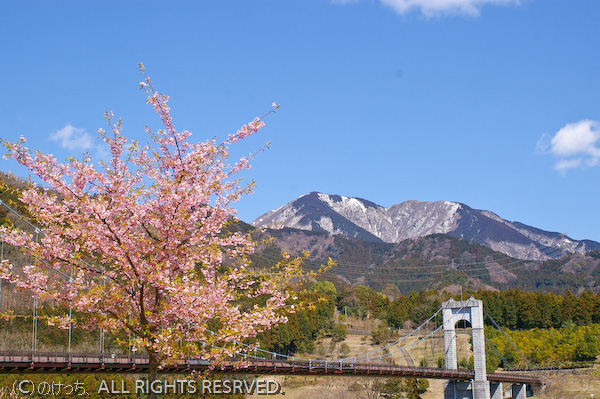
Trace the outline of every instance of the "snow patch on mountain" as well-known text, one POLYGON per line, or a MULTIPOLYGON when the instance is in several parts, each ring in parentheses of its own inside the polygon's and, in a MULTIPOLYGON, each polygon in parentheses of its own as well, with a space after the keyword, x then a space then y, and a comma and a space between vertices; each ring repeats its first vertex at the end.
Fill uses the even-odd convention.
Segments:
POLYGON ((317 223, 322 229, 330 233, 331 234, 339 234, 340 232, 335 230, 334 227, 332 220, 328 217, 321 217, 317 223))

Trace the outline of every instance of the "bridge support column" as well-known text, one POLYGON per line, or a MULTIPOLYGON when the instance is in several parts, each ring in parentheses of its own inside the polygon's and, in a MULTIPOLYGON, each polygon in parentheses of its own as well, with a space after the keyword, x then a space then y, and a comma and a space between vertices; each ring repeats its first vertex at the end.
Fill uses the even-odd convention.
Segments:
POLYGON ((481 309, 481 327, 472 329, 473 352, 474 368, 475 375, 473 395, 475 399, 490 399, 490 386, 487 377, 485 351, 485 341, 483 325, 483 317, 481 309))
POLYGON ((451 369, 458 369, 457 362, 456 333, 454 328, 450 329, 444 329, 444 341, 445 363, 444 368, 451 369))
POLYGON ((512 387, 512 399, 526 399, 526 385, 524 384, 513 384, 512 387))
POLYGON ((503 399, 503 386, 502 382, 496 382, 498 383, 491 382, 490 385, 490 394, 491 394, 490 398, 493 399, 503 399))

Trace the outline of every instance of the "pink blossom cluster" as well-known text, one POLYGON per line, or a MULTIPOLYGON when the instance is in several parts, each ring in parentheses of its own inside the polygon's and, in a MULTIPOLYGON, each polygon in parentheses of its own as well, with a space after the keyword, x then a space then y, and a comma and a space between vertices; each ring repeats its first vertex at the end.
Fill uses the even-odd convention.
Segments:
MULTIPOLYGON (((191 143, 189 131, 178 132, 174 127, 167 102, 169 98, 155 91, 149 78, 145 76, 139 86, 148 92, 148 102, 159 115, 164 129, 153 132, 147 127, 151 142, 143 146, 122 137, 121 120, 114 124, 112 112, 105 114, 110 126, 109 132, 99 129, 99 134, 111 151, 110 163, 94 165, 88 156, 61 164, 51 155, 31 151, 24 145, 25 139, 15 143, 3 142, 8 150, 7 155, 28 168, 52 189, 48 190, 29 189, 23 192, 21 198, 41 230, 41 235, 30 234, 14 228, 0 227, 0 237, 6 242, 21 248, 35 260, 20 276, 7 261, 0 265, 0 277, 16 282, 20 287, 30 289, 36 297, 54 299, 88 315, 80 323, 86 327, 129 331, 135 338, 134 345, 142 346, 162 364, 180 356, 195 356, 212 359, 232 354, 243 340, 287 319, 282 312, 289 297, 281 281, 251 275, 247 256, 255 250, 251 238, 246 234, 226 232, 236 214, 231 205, 252 189, 252 185, 241 185, 236 175, 249 167, 249 159, 243 158, 232 166, 228 166, 228 145, 257 132, 264 126, 263 119, 257 118, 219 145, 214 141, 191 143), (254 306, 241 308, 240 298, 261 298, 254 306), (208 323, 213 323, 214 333, 208 330, 208 323)), ((291 274, 294 266, 281 265, 282 275, 291 274)), ((52 322, 65 326, 65 320, 58 318, 52 322)))

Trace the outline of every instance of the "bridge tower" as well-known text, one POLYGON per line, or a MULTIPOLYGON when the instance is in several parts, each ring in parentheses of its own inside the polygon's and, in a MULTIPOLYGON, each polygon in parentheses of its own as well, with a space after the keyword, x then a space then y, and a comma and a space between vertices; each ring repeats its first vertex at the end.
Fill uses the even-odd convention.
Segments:
POLYGON ((483 305, 482 301, 472 297, 464 301, 455 301, 451 299, 442 304, 444 338, 445 368, 452 369, 458 369, 457 360, 456 333, 455 328, 457 323, 462 320, 469 322, 472 328, 472 338, 474 369, 474 380, 469 382, 463 382, 449 381, 445 391, 445 399, 491 399, 490 394, 490 384, 487 379, 486 368, 483 305))

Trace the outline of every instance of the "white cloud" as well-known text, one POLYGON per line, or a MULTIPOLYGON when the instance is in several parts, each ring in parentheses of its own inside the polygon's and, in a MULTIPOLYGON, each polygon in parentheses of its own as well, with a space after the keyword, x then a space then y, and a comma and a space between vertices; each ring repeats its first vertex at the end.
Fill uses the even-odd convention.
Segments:
POLYGON ((574 123, 567 124, 562 128, 551 138, 545 133, 536 144, 536 153, 550 153, 559 158, 555 164, 555 169, 564 174, 569 169, 584 167, 592 167, 600 164, 600 148, 596 146, 600 139, 600 122, 585 119, 574 123))
POLYGON ((554 168, 562 174, 565 175, 567 170, 580 167, 582 164, 582 159, 568 159, 564 160, 561 160, 557 161, 554 168))
POLYGON ((414 11, 419 11, 427 17, 449 14, 464 14, 472 16, 478 16, 480 12, 481 7, 488 4, 500 5, 519 4, 519 0, 379 0, 384 4, 391 7, 400 14, 405 14, 414 11))
POLYGON ((551 141, 552 146, 551 148, 553 153, 560 156, 569 156, 579 154, 587 154, 596 157, 600 157, 600 149, 595 146, 596 142, 600 139, 600 123, 592 120, 583 120, 575 123, 568 124, 558 131, 551 141))
POLYGON ((58 142, 61 147, 71 150, 78 150, 85 151, 91 149, 93 146, 91 136, 83 129, 77 128, 69 124, 55 132, 50 135, 50 140, 58 142))
POLYGON ((551 141, 552 139, 550 135, 546 133, 544 133, 541 138, 540 138, 536 144, 535 153, 538 154, 546 154, 548 153, 550 148, 551 148, 551 141))

